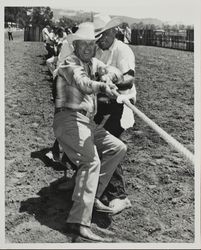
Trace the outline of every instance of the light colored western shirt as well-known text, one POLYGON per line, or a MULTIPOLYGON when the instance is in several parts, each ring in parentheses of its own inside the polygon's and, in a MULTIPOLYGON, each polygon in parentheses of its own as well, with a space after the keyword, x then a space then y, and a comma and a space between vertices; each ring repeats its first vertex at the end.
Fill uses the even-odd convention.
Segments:
POLYGON ((88 112, 92 115, 95 115, 97 108, 97 100, 96 93, 101 92, 101 88, 104 83, 96 81, 97 75, 102 75, 102 72, 106 70, 111 81, 117 78, 116 74, 108 69, 111 69, 96 58, 92 58, 92 59, 88 64, 84 63, 73 53, 73 54, 69 56, 65 59, 64 63, 60 65, 58 70, 57 91, 57 95, 55 103, 55 107, 66 107, 70 108, 74 110, 84 110, 88 112))

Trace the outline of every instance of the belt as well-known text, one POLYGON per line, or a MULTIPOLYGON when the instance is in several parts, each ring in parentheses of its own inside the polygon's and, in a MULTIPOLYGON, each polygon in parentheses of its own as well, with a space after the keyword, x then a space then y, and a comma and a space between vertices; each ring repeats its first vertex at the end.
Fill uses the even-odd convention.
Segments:
POLYGON ((71 110, 72 111, 78 112, 87 117, 90 118, 92 117, 91 113, 87 112, 89 111, 83 110, 76 110, 66 107, 61 107, 59 108, 55 108, 55 114, 56 114, 60 112, 71 110))

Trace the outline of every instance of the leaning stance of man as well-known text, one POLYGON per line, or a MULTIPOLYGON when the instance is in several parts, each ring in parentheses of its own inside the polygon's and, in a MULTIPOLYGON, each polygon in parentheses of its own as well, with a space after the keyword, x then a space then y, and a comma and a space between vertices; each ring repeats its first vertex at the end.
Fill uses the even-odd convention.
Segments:
POLYGON ((126 154, 126 145, 102 127, 95 124, 94 118, 97 108, 97 103, 96 94, 100 92, 106 93, 112 97, 112 90, 116 88, 116 85, 110 82, 116 80, 120 80, 122 76, 120 71, 114 70, 94 57, 95 49, 95 37, 93 24, 88 22, 80 24, 78 31, 68 36, 69 41, 73 44, 74 51, 71 55, 67 57, 63 64, 59 67, 57 87, 58 103, 56 97, 56 107, 53 127, 55 135, 59 143, 72 162, 77 166, 77 171, 72 199, 73 204, 67 219, 67 226, 73 231, 85 238, 97 241, 104 241, 102 238, 92 232, 90 228, 93 207, 104 212, 112 212, 112 209, 102 204, 99 200, 109 182, 111 177, 117 166, 126 154), (101 75, 101 71, 107 73, 101 77, 100 81, 96 81, 96 76, 101 75))

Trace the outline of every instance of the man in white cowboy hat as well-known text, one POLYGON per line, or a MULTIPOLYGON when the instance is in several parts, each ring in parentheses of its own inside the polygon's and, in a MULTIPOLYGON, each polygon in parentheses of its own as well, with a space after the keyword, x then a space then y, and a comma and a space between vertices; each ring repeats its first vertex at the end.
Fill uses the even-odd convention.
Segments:
POLYGON ((66 58, 63 64, 59 66, 58 73, 56 106, 53 126, 55 135, 59 143, 72 162, 77 166, 77 171, 72 199, 73 203, 67 219, 67 225, 69 229, 87 239, 95 241, 106 241, 103 238, 93 233, 90 228, 93 207, 98 211, 112 214, 114 210, 102 204, 99 199, 108 183, 117 166, 123 158, 126 152, 126 145, 107 131, 101 126, 97 126, 94 121, 94 116, 97 109, 97 104, 96 95, 101 92, 106 93, 112 97, 112 90, 116 89, 116 85, 111 82, 115 80, 117 82, 122 79, 122 75, 119 71, 107 66, 103 63, 94 57, 95 47, 95 37, 94 28, 92 23, 87 22, 79 25, 79 29, 73 34, 68 35, 68 41, 74 46, 74 52, 66 58), (96 75, 100 76, 100 81, 96 81, 96 75))
MULTIPOLYGON (((123 42, 116 39, 117 26, 121 24, 122 20, 119 18, 115 18, 111 19, 108 15, 100 14, 96 14, 94 17, 94 23, 96 35, 101 37, 97 40, 98 49, 96 52, 96 57, 107 65, 111 65, 114 66, 120 70, 124 77, 124 81, 120 84, 117 85, 120 93, 124 94, 126 98, 132 99, 135 104, 136 98, 136 91, 134 83, 135 65, 135 58, 134 54, 128 45, 124 44, 123 42)), ((118 102, 114 99, 109 99, 104 94, 98 95, 98 111, 95 117, 95 122, 99 124, 105 122, 103 125, 105 129, 118 138, 119 138, 124 130, 134 125, 134 117, 133 112, 124 105, 118 102), (104 116, 109 114, 109 118, 105 121, 104 116)), ((122 167, 119 165, 115 171, 103 195, 102 199, 109 203, 109 207, 114 207, 116 211, 121 212, 123 209, 131 207, 131 203, 127 196, 125 189, 125 184, 122 167)))

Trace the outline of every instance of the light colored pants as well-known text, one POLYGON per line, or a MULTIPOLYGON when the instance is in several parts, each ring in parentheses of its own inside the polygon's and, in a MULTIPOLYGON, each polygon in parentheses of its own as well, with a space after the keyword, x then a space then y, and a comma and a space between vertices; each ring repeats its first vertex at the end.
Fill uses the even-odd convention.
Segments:
POLYGON ((52 75, 56 67, 56 65, 58 58, 57 56, 53 56, 51 57, 50 58, 46 60, 46 64, 48 68, 52 75))
POLYGON ((102 195, 112 176, 114 171, 125 155, 126 151, 126 145, 107 131, 102 127, 95 124, 93 120, 88 118, 82 114, 71 110, 68 110, 57 113, 54 118, 54 132, 57 139, 65 152, 73 163, 77 165, 78 169, 77 173, 75 186, 72 198, 73 202, 73 205, 70 211, 67 221, 69 223, 76 223, 88 226, 90 226, 91 222, 92 213, 95 196, 98 198, 102 195))

